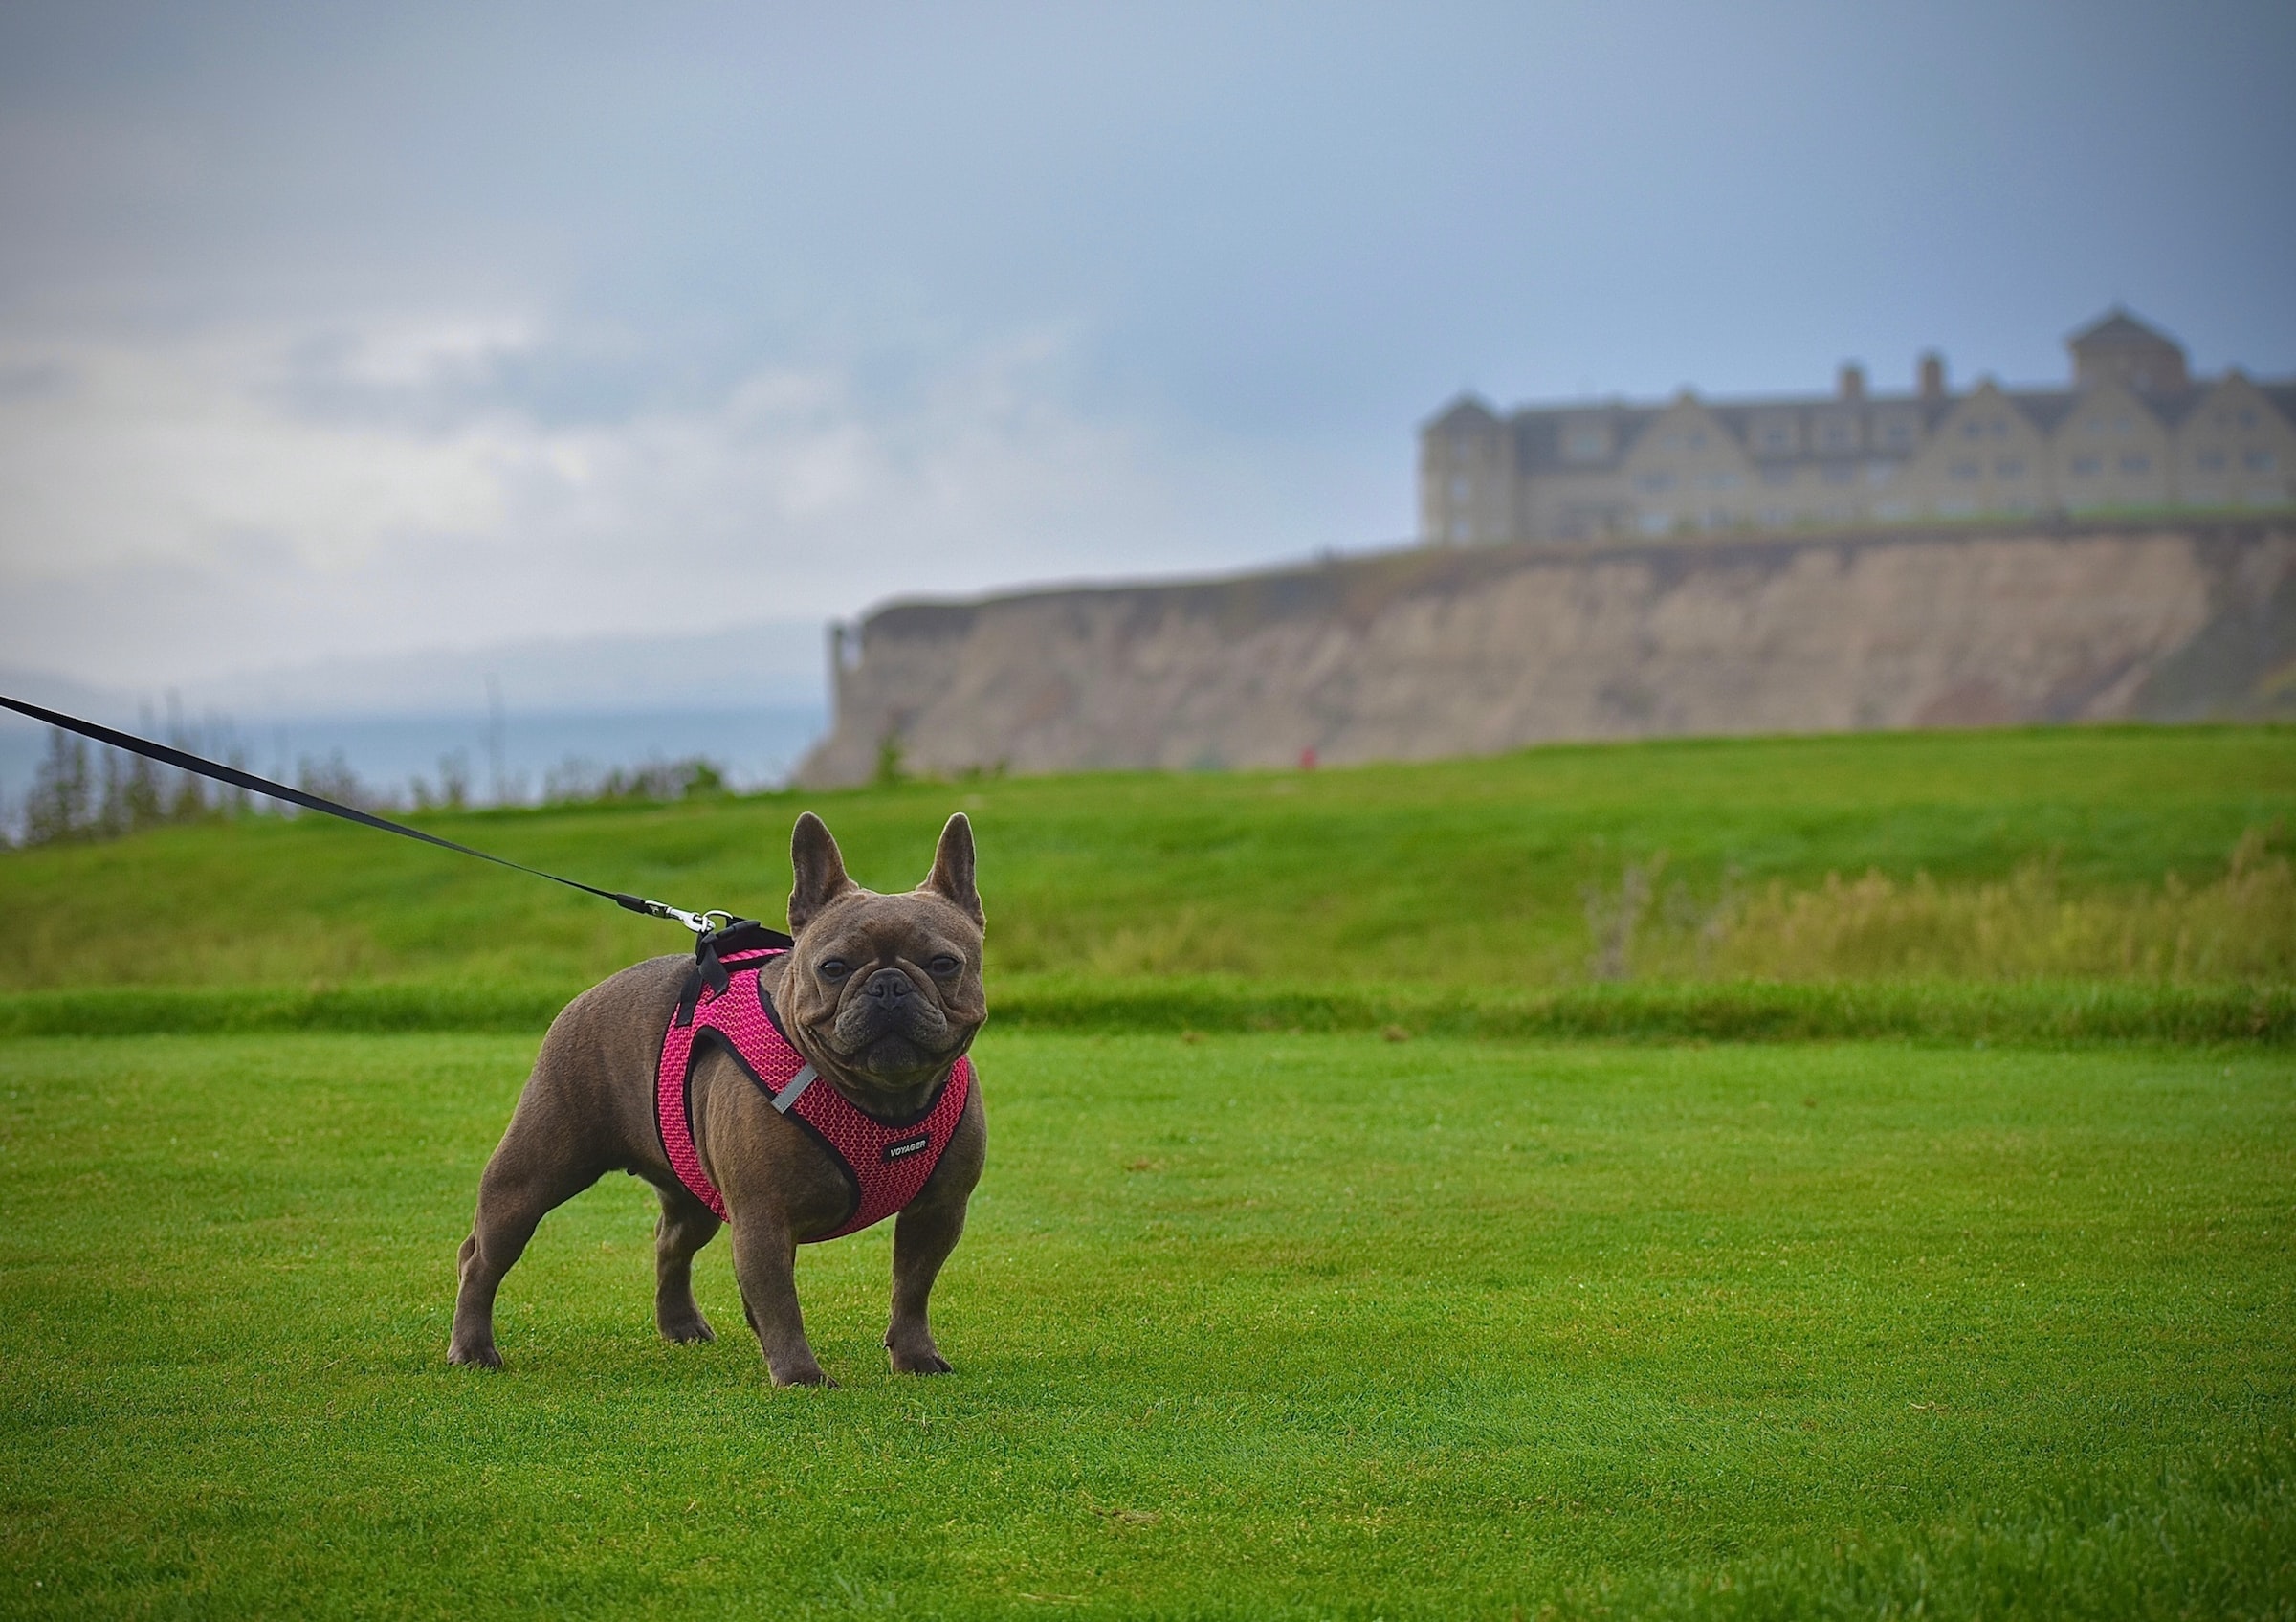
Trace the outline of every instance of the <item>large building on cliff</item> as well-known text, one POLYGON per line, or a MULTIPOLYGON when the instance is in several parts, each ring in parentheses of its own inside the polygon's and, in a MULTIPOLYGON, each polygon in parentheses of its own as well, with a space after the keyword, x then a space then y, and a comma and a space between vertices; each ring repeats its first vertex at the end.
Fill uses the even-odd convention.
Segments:
POLYGON ((1421 538, 1432 544, 1490 544, 1821 528, 1927 521, 2181 509, 2268 509, 2296 504, 2296 380, 2255 382, 2235 368, 2215 379, 2194 379, 2178 344, 2118 309, 2070 338, 2071 387, 2052 389, 2007 389, 1986 378, 1965 393, 1951 390, 1941 356, 1922 356, 1911 392, 1869 392, 1862 367, 1845 365, 1833 396, 1708 401, 1688 390, 1665 404, 1588 403, 1521 408, 1502 416, 1472 395, 1458 399, 1421 430, 1421 538))

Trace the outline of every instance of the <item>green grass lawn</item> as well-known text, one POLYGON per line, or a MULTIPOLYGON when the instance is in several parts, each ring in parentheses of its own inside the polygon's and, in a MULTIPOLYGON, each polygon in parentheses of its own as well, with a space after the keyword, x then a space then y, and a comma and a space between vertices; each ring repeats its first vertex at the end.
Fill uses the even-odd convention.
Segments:
POLYGON ((879 1352, 888 1246, 882 1230, 806 1252, 800 1277, 814 1342, 841 1390, 773 1392, 740 1318, 721 1240, 696 1269, 717 1345, 669 1348, 650 1329, 650 1198, 618 1177, 551 1217, 502 1296, 500 1375, 444 1366, 453 1249, 534 1039, 466 1034, 14 1039, 0 1055, 0 1612, 41 1615, 1290 1616, 2296 1615, 2296 1074, 2279 1050, 1841 1045, 1633 1047, 1336 1035, 1071 1035, 990 1031, 980 1050, 991 1117, 991 1170, 936 1302, 954 1379, 893 1380, 879 1352))
MULTIPOLYGON (((723 906, 779 922, 788 887, 788 830, 800 808, 825 813, 862 883, 906 889, 923 877, 941 818, 963 808, 978 828, 993 983, 1078 972, 1101 979, 1182 973, 1282 982, 1517 988, 1582 980, 1590 947, 1585 896, 1665 855, 1654 915, 1711 907, 1722 895, 1866 874, 1964 887, 2003 881, 2042 861, 2066 896, 2113 895, 2217 880, 2244 832, 2296 829, 2296 727, 2065 729, 1552 746, 1491 759, 1296 773, 1108 775, 948 784, 648 807, 596 807, 430 817, 425 826, 524 861, 690 906, 723 906)), ((536 880, 352 826, 310 817, 171 830, 112 843, 0 855, 0 991, 132 984, 295 987, 395 981, 530 983, 563 996, 641 956, 675 946, 675 932, 536 880)), ((1973 952, 1949 958, 1949 972, 1998 976, 2002 967, 1973 952)))
POLYGON ((1088 776, 430 817, 445 834, 610 886, 780 920, 795 812, 821 810, 865 884, 913 885, 949 811, 974 815, 989 918, 991 1168, 936 1314, 956 1379, 894 1381, 882 1363, 886 1233, 808 1250, 800 1276, 814 1343, 841 1390, 771 1391, 718 1244, 697 1269, 718 1345, 668 1348, 651 1331, 651 1194, 618 1178, 551 1217, 503 1294, 499 1376, 444 1366, 454 1246, 544 1019, 581 986, 684 937, 531 879, 322 819, 254 819, 0 858, 0 1614, 1480 1616, 2296 1616, 2296 727, 2112 728, 1566 746, 1487 760, 1307 773, 1088 776), (1646 879, 1649 918, 1626 984, 1588 984, 1605 915, 1646 879), (1722 919, 1736 957, 1701 955, 1722 919))

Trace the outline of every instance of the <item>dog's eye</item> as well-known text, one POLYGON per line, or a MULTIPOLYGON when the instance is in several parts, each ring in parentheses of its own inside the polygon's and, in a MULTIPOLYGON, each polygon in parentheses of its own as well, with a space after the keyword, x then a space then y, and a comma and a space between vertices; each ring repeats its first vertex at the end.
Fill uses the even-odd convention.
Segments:
POLYGON ((938 977, 944 977, 955 974, 961 967, 960 961, 954 956, 943 954, 934 958, 928 966, 932 973, 938 977))
POLYGON ((824 979, 833 983, 846 978, 850 972, 850 966, 842 959, 831 958, 817 964, 817 971, 824 979))

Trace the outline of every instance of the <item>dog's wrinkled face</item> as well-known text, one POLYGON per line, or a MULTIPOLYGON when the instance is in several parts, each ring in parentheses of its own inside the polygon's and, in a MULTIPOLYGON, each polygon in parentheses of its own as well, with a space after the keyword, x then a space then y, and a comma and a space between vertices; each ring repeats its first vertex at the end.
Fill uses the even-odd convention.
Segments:
POLYGON ((974 878, 974 853, 969 821, 960 812, 942 831, 932 873, 915 893, 888 896, 863 890, 848 878, 835 842, 823 823, 809 812, 798 819, 792 844, 795 881, 788 910, 795 943, 777 999, 784 1019, 803 1030, 808 1045, 854 1085, 887 1093, 909 1091, 931 1082, 969 1047, 986 1013, 982 978, 983 919, 974 878))

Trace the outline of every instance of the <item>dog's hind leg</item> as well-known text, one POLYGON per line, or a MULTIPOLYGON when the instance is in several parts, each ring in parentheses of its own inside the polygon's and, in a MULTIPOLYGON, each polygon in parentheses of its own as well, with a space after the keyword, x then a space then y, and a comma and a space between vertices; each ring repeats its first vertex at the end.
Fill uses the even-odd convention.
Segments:
POLYGON ((660 1189, 662 1211, 656 1230, 657 1294, 656 1320, 661 1336, 673 1343, 711 1342, 716 1337, 695 1300, 692 1289, 691 1259, 719 1231, 720 1219, 688 1191, 660 1189))
POLYGON ((543 1214, 596 1182, 606 1167, 539 1152, 521 1130, 523 1111, 513 1122, 482 1176, 473 1229, 459 1250, 459 1285, 447 1361, 497 1368, 501 1361, 495 1343, 493 1318, 495 1299, 503 1277, 519 1259, 543 1214))

